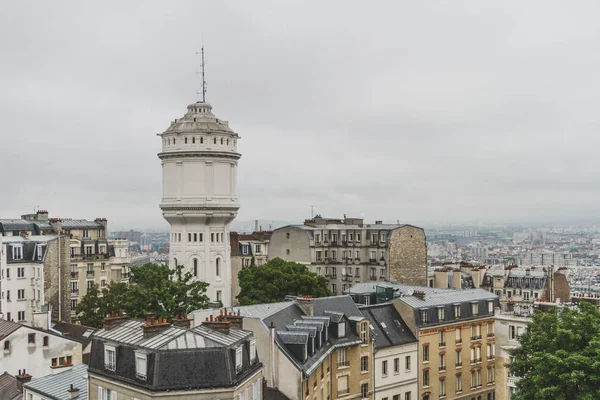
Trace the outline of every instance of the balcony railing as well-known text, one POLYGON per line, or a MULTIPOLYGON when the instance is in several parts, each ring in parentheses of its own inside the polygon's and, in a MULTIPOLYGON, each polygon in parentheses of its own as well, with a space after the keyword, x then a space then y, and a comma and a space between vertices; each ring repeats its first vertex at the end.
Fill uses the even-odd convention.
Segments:
POLYGON ((462 339, 456 339, 456 345, 461 345, 462 343, 462 339))
POLYGON ((478 336, 471 336, 471 341, 475 341, 483 339, 482 338, 482 336, 480 335, 476 335, 478 336))
POLYGON ((71 293, 74 294, 79 294, 79 289, 71 289, 71 293))
POLYGON ((445 347, 446 346, 446 342, 440 342, 439 345, 439 347, 445 347))
POLYGON ((77 279, 79 277, 79 273, 77 272, 72 272, 71 271, 70 276, 73 279, 77 279))
POLYGON ((337 364, 338 367, 346 367, 350 365, 350 361, 348 360, 344 360, 346 361, 339 361, 337 364))
POLYGON ((91 270, 90 270, 86 271, 87 278, 88 277, 93 277, 95 275, 95 271, 91 270))
POLYGON ((442 365, 439 367, 439 371, 444 371, 446 370, 446 366, 444 365, 442 365))
POLYGON ((462 367, 462 362, 456 362, 455 365, 455 367, 459 368, 457 367, 462 367))
POLYGON ((487 336, 488 338, 492 338, 495 337, 495 333, 488 333, 487 336))

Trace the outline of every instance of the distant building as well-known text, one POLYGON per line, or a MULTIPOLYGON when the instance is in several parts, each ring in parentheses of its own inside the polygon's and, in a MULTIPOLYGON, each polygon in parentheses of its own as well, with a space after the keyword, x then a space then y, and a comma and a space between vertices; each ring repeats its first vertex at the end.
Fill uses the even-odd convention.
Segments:
POLYGON ((332 294, 342 293, 354 285, 362 282, 391 280, 408 284, 425 286, 427 282, 427 250, 424 229, 409 225, 387 224, 377 221, 373 224, 365 224, 363 220, 358 218, 332 219, 317 217, 307 221, 302 225, 291 225, 274 230, 269 245, 269 258, 278 257, 288 261, 298 262, 307 265, 316 275, 328 277, 332 294))
POLYGON ((238 304, 237 297, 240 292, 238 276, 239 272, 244 268, 249 268, 254 261, 254 265, 262 265, 268 261, 268 255, 271 232, 254 232, 250 234, 241 234, 234 232, 230 232, 231 258, 232 290, 232 304, 238 304))
POLYGON ((251 331, 242 330, 242 318, 233 315, 226 318, 218 318, 202 326, 190 329, 190 319, 175 320, 173 325, 150 317, 146 322, 129 320, 125 317, 112 317, 105 319, 104 327, 93 335, 91 357, 88 371, 89 377, 89 398, 94 399, 167 399, 171 400, 198 399, 262 400, 262 367, 256 351, 256 342, 251 331))
POLYGON ((44 400, 48 399, 59 400, 88 400, 88 390, 87 365, 82 364, 76 366, 69 370, 52 375, 41 377, 31 382, 27 383, 23 386, 24 392, 24 400, 44 400))

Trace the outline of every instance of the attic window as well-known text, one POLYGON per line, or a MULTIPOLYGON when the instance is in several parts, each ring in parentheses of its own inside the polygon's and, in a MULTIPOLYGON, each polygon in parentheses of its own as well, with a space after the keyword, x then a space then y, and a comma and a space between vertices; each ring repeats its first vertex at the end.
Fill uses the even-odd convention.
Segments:
POLYGON ((250 362, 251 364, 255 362, 256 358, 256 340, 254 339, 252 340, 251 340, 249 348, 250 348, 250 362))
POLYGON ((345 331, 345 322, 341 321, 343 322, 338 323, 338 338, 344 337, 346 336, 345 331))
POLYGON ((479 315, 478 314, 478 303, 472 303, 471 306, 472 315, 475 316, 479 315))
POLYGON ((104 359, 105 367, 107 370, 114 371, 116 370, 116 348, 113 346, 105 345, 104 352, 104 359))
POLYGON ((426 309, 421 311, 421 317, 422 323, 428 323, 428 314, 426 309))
POLYGON ((136 353, 135 355, 136 373, 136 378, 143 380, 147 380, 147 355, 142 353, 136 353))
POLYGON ((242 346, 239 346, 236 350, 235 360, 236 364, 236 371, 237 373, 241 372, 242 368, 242 346))
POLYGON ((12 256, 13 260, 21 260, 23 257, 23 249, 22 245, 13 245, 12 248, 12 256))
POLYGON ((489 301, 488 304, 488 311, 489 313, 493 313, 494 311, 494 303, 493 301, 489 301))

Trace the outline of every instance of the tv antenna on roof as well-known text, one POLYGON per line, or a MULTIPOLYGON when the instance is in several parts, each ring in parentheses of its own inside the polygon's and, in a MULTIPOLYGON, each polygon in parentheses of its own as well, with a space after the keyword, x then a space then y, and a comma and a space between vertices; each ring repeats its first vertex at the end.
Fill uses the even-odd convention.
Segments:
POLYGON ((311 219, 315 218, 314 217, 314 208, 318 206, 315 205, 309 205, 309 206, 311 209, 311 219))
POLYGON ((207 84, 205 80, 205 69, 204 50, 204 46, 202 45, 200 54, 197 51, 196 55, 200 55, 201 57, 200 71, 196 73, 198 74, 196 75, 201 75, 202 80, 201 84, 202 88, 201 91, 197 91, 197 95, 203 94, 202 95, 202 102, 204 103, 206 102, 206 98, 207 84))

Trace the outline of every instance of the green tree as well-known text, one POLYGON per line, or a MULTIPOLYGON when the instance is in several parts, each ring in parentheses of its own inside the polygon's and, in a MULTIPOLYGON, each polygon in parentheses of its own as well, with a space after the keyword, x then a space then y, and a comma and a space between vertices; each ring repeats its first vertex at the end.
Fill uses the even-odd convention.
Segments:
POLYGON ((127 298, 128 286, 124 283, 111 282, 101 290, 98 284, 93 283, 76 307, 76 312, 80 323, 87 326, 96 327, 100 327, 106 315, 126 311, 128 300, 127 298))
POLYGON ((520 347, 509 352, 513 360, 508 366, 511 372, 521 378, 517 384, 517 393, 513 400, 587 400, 600 399, 600 314, 596 307, 583 301, 573 310, 568 309, 535 313, 526 332, 519 337, 520 347))
POLYGON ((328 288, 327 279, 310 272, 306 266, 297 263, 285 261, 279 258, 275 258, 262 265, 242 269, 239 273, 238 277, 240 288, 240 293, 237 298, 241 305, 278 302, 284 300, 286 295, 309 295, 315 297, 320 297, 332 295, 328 288))
POLYGON ((131 284, 128 289, 127 298, 128 303, 126 309, 128 315, 137 319, 148 313, 152 313, 159 317, 164 317, 168 319, 185 314, 197 309, 206 308, 209 300, 206 295, 207 283, 195 280, 190 272, 183 272, 183 266, 177 266, 174 270, 165 265, 148 264, 138 267, 131 267, 131 284))

